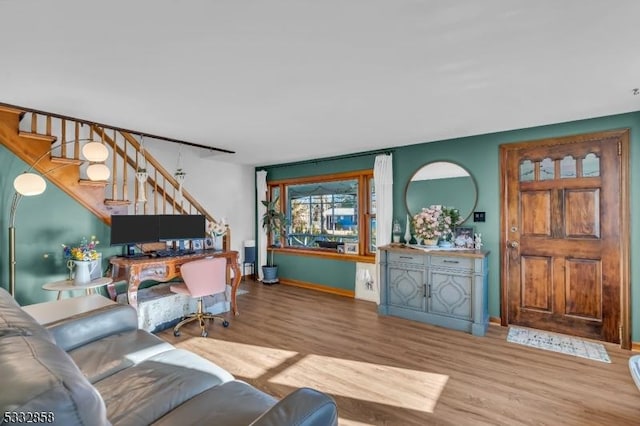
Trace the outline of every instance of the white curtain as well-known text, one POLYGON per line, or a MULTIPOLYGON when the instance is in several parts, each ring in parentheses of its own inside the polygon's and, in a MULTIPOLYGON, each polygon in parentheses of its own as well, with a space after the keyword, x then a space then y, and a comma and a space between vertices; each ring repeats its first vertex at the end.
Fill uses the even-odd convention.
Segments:
POLYGON ((266 264, 267 256, 267 249, 268 239, 267 234, 262 225, 262 218, 266 212, 266 208, 261 202, 267 200, 267 180, 266 182, 267 171, 257 171, 256 176, 257 202, 257 211, 258 243, 257 252, 258 256, 256 264, 258 280, 262 281, 263 277, 262 268, 261 266, 266 264))
MULTIPOLYGON (((376 197, 376 219, 377 223, 376 230, 376 245, 379 247, 391 243, 393 215, 393 181, 392 158, 392 154, 376 155, 374 167, 374 181, 376 197)), ((377 278, 375 282, 377 303, 380 304, 380 290, 379 286, 380 280, 380 263, 379 252, 376 253, 376 270, 377 278)))

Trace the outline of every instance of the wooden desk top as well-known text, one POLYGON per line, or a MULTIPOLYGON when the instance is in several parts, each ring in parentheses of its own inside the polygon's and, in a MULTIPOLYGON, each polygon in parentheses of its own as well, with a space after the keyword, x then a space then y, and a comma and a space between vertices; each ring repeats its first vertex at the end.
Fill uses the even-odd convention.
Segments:
POLYGON ((121 266, 144 266, 161 263, 161 264, 174 263, 184 263, 190 259, 195 260, 201 258, 210 256, 217 257, 233 257, 238 256, 238 251, 224 251, 208 249, 209 250, 196 250, 195 253, 176 256, 167 256, 163 257, 151 255, 147 255, 140 257, 133 257, 129 258, 120 256, 114 256, 109 259, 111 264, 121 266))

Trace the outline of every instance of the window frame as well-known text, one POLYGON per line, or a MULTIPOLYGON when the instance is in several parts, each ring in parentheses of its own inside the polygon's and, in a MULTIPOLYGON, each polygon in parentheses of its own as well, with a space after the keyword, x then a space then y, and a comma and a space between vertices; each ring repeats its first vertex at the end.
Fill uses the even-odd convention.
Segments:
MULTIPOLYGON (((370 221, 376 214, 371 212, 373 169, 366 169, 357 171, 300 177, 277 180, 267 182, 267 193, 270 201, 276 191, 279 195, 278 208, 289 218, 287 187, 291 185, 328 182, 346 180, 358 180, 358 191, 357 195, 358 211, 357 219, 358 223, 358 254, 337 253, 337 250, 311 247, 300 247, 287 245, 287 238, 285 238, 281 247, 274 247, 273 235, 268 242, 271 249, 284 252, 293 252, 304 255, 343 258, 359 258, 370 262, 375 256, 375 252, 371 250, 370 221)), ((287 228, 285 235, 288 235, 289 229, 287 228)))

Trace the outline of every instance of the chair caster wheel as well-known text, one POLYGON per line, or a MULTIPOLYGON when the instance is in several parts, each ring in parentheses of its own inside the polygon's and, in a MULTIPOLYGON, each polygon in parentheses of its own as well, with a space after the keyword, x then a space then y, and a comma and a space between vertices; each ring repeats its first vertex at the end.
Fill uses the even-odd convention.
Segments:
POLYGON ((224 320, 222 324, 223 326, 223 327, 227 328, 230 324, 227 320, 224 320))
POLYGON ((179 330, 175 330, 174 329, 173 334, 175 337, 179 337, 181 334, 179 330))
POLYGON ((202 331, 201 336, 202 337, 206 338, 208 335, 207 331, 202 331))

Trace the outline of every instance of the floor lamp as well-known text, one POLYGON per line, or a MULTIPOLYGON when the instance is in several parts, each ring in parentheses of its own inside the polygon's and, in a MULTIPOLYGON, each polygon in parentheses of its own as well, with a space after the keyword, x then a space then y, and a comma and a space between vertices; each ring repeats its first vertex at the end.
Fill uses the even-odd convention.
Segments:
MULTIPOLYGON (((13 196, 10 210, 9 227, 9 291, 11 295, 15 297, 16 259, 16 240, 15 219, 18 206, 23 196, 34 196, 42 194, 46 189, 46 180, 42 177, 54 171, 72 164, 64 164, 45 172, 42 176, 31 171, 41 159, 58 147, 68 143, 77 142, 75 141, 69 141, 51 149, 42 155, 31 165, 29 169, 15 178, 13 184, 15 191, 13 196)), ((87 161, 92 162, 86 170, 87 176, 90 180, 107 180, 110 175, 110 170, 106 165, 102 164, 108 157, 108 149, 101 143, 92 141, 84 145, 82 152, 87 161)))

